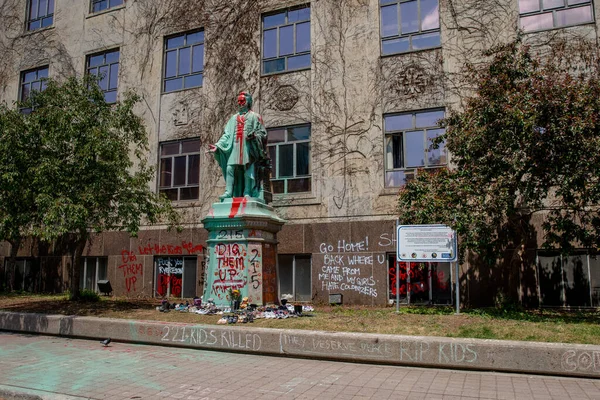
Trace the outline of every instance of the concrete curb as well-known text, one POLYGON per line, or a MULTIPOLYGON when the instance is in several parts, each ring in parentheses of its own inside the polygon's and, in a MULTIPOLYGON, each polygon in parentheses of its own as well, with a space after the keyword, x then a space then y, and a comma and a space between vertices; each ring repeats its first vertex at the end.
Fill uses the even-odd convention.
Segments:
POLYGON ((0 399, 7 400, 42 400, 42 397, 35 394, 32 394, 28 392, 20 392, 13 389, 2 386, 0 386, 0 399))
POLYGON ((110 337, 115 341, 261 354, 395 365, 525 373, 600 378, 600 346, 588 345, 449 338, 418 336, 408 336, 255 328, 251 325, 239 326, 202 325, 88 317, 0 312, 0 330, 94 339, 110 337))
POLYGON ((0 399, 5 400, 68 400, 87 399, 87 397, 82 397, 53 393, 37 390, 25 388, 9 386, 7 385, 0 385, 0 399))

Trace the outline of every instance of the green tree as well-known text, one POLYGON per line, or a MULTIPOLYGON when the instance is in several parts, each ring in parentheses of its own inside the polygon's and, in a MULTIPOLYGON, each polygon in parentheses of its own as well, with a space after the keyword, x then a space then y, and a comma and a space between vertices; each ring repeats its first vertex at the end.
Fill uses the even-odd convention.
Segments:
POLYGON ((13 271, 18 251, 24 238, 31 234, 36 215, 35 199, 31 184, 35 178, 35 168, 39 153, 39 137, 26 128, 26 122, 22 113, 17 110, 8 108, 0 105, 0 239, 11 243, 11 252, 8 262, 8 269, 13 271))
POLYGON ((597 63, 589 63, 584 74, 572 67, 582 60, 562 48, 545 57, 539 56, 519 40, 487 52, 489 62, 480 68, 469 67, 468 74, 476 89, 461 111, 451 112, 444 122, 446 133, 434 146, 444 140, 451 155, 452 167, 429 174, 422 173, 399 192, 399 216, 402 224, 442 223, 453 227, 458 232, 461 251, 471 249, 491 263, 496 262, 506 248, 517 248, 535 240, 536 233, 531 217, 536 213, 544 216, 542 227, 546 247, 560 248, 565 253, 574 247, 600 248, 600 220, 598 210, 600 201, 600 75, 597 63))
MULTIPOLYGON (((31 170, 19 184, 29 184, 27 195, 32 198, 32 218, 28 215, 22 219, 30 229, 24 231, 19 221, 16 226, 24 232, 45 241, 53 241, 67 234, 75 244, 70 279, 71 297, 78 298, 79 288, 81 256, 91 234, 111 230, 124 230, 135 236, 143 223, 164 223, 172 227, 179 219, 167 198, 155 194, 150 185, 154 178, 154 169, 147 164, 148 144, 147 134, 141 118, 134 113, 134 107, 139 98, 133 93, 125 93, 122 101, 115 104, 107 104, 95 78, 87 77, 81 80, 70 78, 63 83, 48 80, 44 92, 35 92, 26 103, 19 106, 34 110, 21 118, 23 123, 14 129, 34 144, 30 147, 23 144, 23 152, 34 150, 33 159, 23 161, 31 170)), ((19 209, 12 216, 18 221, 19 209)))

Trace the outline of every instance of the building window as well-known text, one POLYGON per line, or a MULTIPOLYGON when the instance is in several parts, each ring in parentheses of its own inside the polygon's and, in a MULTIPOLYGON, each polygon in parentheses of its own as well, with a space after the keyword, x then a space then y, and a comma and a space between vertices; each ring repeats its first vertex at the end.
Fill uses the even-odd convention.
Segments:
POLYGON ((3 282, 0 286, 0 291, 4 290, 9 291, 23 291, 32 293, 41 291, 41 276, 39 264, 31 259, 16 259, 15 261, 14 268, 9 269, 9 261, 7 257, 5 260, 5 274, 3 282))
MULTIPOLYGON (((48 66, 38 68, 26 71, 21 73, 19 93, 19 102, 26 102, 34 91, 43 91, 46 87, 46 80, 48 77, 48 66)), ((30 113, 33 108, 21 108, 21 113, 30 113)))
POLYGON ((291 127, 268 129, 268 147, 272 165, 271 181, 273 190, 273 193, 290 193, 307 192, 311 191, 310 152, 311 125, 300 125, 291 127))
POLYGON ((439 167, 447 164, 447 153, 444 143, 441 143, 437 149, 431 148, 432 140, 443 134, 446 129, 438 127, 438 121, 444 118, 444 110, 433 110, 420 112, 389 115, 384 115, 385 145, 385 187, 396 187, 405 185, 407 181, 414 178, 418 169, 439 167))
POLYGON ((85 289, 95 291, 93 292, 98 292, 97 282, 100 280, 107 280, 107 269, 108 259, 105 257, 84 257, 80 266, 80 289, 85 289))
POLYGON ((161 297, 191 298, 196 297, 197 257, 156 257, 155 262, 155 295, 161 297))
POLYGON ((596 307, 600 306, 600 254, 581 251, 566 255, 543 251, 537 253, 537 268, 540 290, 540 304, 543 306, 596 307))
POLYGON ((520 28, 526 32, 543 30, 556 28, 593 22, 592 0, 518 0, 520 17, 520 28))
POLYGON ((27 29, 30 31, 51 26, 53 23, 54 7, 54 0, 28 0, 28 8, 27 29))
POLYGON ((87 56, 87 73, 99 78, 98 82, 101 89, 104 93, 104 98, 107 103, 115 103, 117 100, 117 92, 119 69, 119 59, 120 53, 118 49, 87 56))
POLYGON ((396 254, 388 254, 388 291, 389 295, 388 299, 396 301, 398 298, 400 303, 411 304, 452 304, 451 263, 435 262, 423 263, 425 262, 413 262, 409 263, 396 261, 396 254))
POLYGON ((263 73, 265 74, 310 68, 310 45, 311 41, 310 32, 310 6, 301 7, 263 16, 262 21, 263 44, 262 53, 262 57, 263 73))
POLYGON ((186 200, 197 200, 199 197, 199 181, 200 139, 193 139, 160 144, 160 178, 159 191, 165 194, 171 201, 186 200))
POLYGON ((383 55, 395 54, 437 47, 441 45, 440 37, 439 0, 380 0, 382 51, 383 55))
POLYGON ((292 301, 312 301, 311 278, 311 259, 310 255, 279 255, 278 260, 278 266, 279 288, 280 298, 292 301))
POLYGON ((101 11, 122 5, 123 4, 123 0, 91 0, 90 9, 92 13, 100 12, 101 11))
POLYGON ((202 86, 203 82, 204 46, 204 31, 176 35, 165 39, 164 72, 164 77, 163 92, 169 92, 202 86))

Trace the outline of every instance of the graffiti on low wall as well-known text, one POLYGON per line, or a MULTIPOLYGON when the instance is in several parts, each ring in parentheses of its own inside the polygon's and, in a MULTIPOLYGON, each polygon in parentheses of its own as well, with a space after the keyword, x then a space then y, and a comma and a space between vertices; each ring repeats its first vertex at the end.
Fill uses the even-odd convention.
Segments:
POLYGON ((171 324, 160 326, 148 326, 140 325, 136 327, 132 327, 132 336, 136 337, 134 340, 144 340, 159 341, 163 343, 195 345, 200 346, 211 346, 234 350, 261 351, 262 339, 260 335, 255 333, 249 333, 238 331, 219 329, 213 329, 206 327, 202 327, 179 324, 171 324))
POLYGON ((562 355, 561 364, 563 370, 569 372, 589 372, 600 373, 600 351, 586 351, 568 350, 562 355))
POLYGON ((195 325, 180 323, 164 323, 148 321, 119 321, 107 322, 99 318, 88 318, 72 325, 72 329, 67 332, 60 331, 64 321, 71 321, 71 317, 0 312, 0 330, 31 332, 56 335, 92 337, 109 328, 114 341, 127 341, 229 350, 330 358, 338 358, 342 360, 369 360, 401 365, 418 365, 463 367, 468 369, 514 371, 591 377, 600 378, 600 346, 591 345, 539 344, 492 341, 473 339, 455 339, 376 335, 368 335, 264 329, 255 329, 239 327, 195 325), (46 322, 40 325, 40 318, 46 322))

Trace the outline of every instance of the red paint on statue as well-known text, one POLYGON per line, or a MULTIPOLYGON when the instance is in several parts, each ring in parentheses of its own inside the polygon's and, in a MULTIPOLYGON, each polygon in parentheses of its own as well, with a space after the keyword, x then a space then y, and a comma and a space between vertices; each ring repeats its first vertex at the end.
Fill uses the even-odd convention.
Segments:
POLYGON ((238 160, 240 165, 244 165, 243 149, 244 151, 244 137, 243 139, 245 121, 245 117, 242 115, 238 115, 237 120, 236 142, 240 143, 239 148, 239 158, 238 160))
POLYGON ((247 199, 244 197, 234 197, 232 200, 231 210, 229 216, 229 218, 233 218, 237 214, 240 209, 241 206, 241 208, 242 213, 245 208, 246 203, 247 199))

